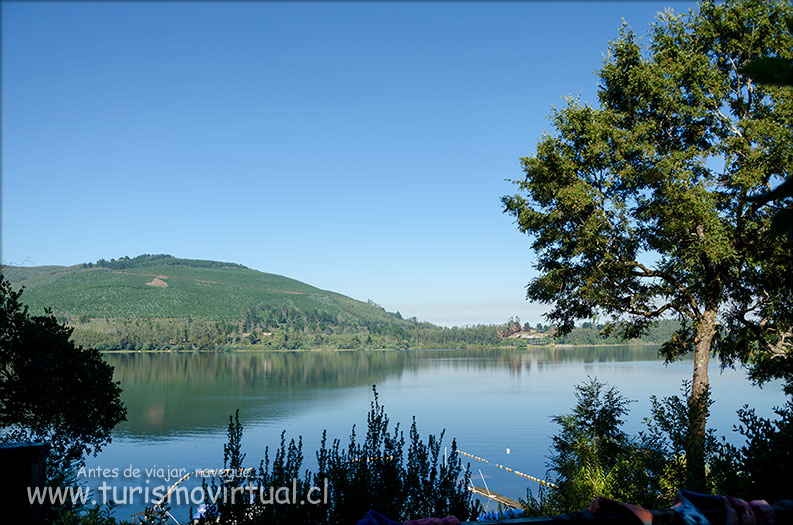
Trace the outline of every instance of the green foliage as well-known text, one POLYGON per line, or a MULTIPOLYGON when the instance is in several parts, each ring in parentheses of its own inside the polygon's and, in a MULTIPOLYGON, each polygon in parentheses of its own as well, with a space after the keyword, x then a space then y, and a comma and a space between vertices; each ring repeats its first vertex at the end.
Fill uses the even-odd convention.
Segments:
POLYGON ((346 318, 358 316, 387 320, 391 315, 344 296, 319 289, 289 278, 255 271, 230 263, 219 263, 212 261, 193 261, 168 257, 136 263, 134 258, 120 269, 100 265, 89 268, 77 266, 39 273, 29 269, 24 273, 10 267, 10 279, 17 286, 23 285, 27 288, 26 296, 32 311, 37 312, 50 305, 55 312, 65 314, 72 318, 84 315, 94 318, 200 318, 220 320, 238 320, 244 307, 256 309, 258 305, 267 305, 274 308, 297 308, 304 311, 325 310, 332 316, 346 318), (158 275, 168 287, 146 286, 158 275))
MULTIPOLYGON (((310 487, 328 487, 327 499, 316 505, 266 504, 257 503, 258 493, 254 491, 254 498, 242 498, 234 503, 219 501, 199 523, 314 523, 347 524, 356 522, 372 508, 396 520, 435 516, 455 515, 463 521, 477 514, 480 508, 467 489, 471 472, 463 470, 460 457, 456 452, 456 442, 452 441, 447 461, 442 456, 443 433, 438 437, 430 435, 426 444, 420 437, 414 420, 410 430, 407 459, 404 454, 405 438, 398 425, 392 427, 375 391, 375 397, 367 418, 367 432, 362 441, 358 441, 354 426, 346 448, 336 439, 329 446, 325 432, 317 454, 317 471, 301 470, 303 461, 302 438, 286 442, 285 431, 270 463, 268 447, 256 473, 248 477, 228 476, 211 480, 212 490, 239 487, 297 487, 298 494, 307 494, 310 487)), ((228 443, 224 448, 224 467, 235 470, 244 469, 245 455, 241 453, 242 426, 237 413, 230 421, 228 429, 228 443)))
MULTIPOLYGON (((690 401, 708 389, 707 362, 713 348, 729 359, 751 363, 758 381, 779 376, 793 384, 791 333, 793 329, 793 278, 788 274, 793 248, 772 232, 772 218, 780 205, 762 206, 749 198, 777 183, 793 162, 793 97, 783 88, 749 83, 738 68, 762 56, 793 59, 793 38, 784 26, 792 6, 780 1, 738 0, 721 3, 702 1, 698 10, 682 16, 668 10, 658 15, 646 47, 627 26, 623 26, 599 73, 598 106, 590 106, 573 99, 551 115, 555 132, 540 139, 535 155, 521 159, 525 177, 517 182, 519 193, 503 198, 504 211, 514 216, 520 230, 532 236, 540 273, 527 287, 529 299, 553 305, 547 316, 564 333, 571 331, 577 319, 608 318, 610 331, 629 339, 646 332, 652 322, 671 312, 679 319, 681 328, 664 347, 669 360, 694 349, 696 356, 690 401)), ((693 422, 688 461, 691 489, 703 488, 705 419, 693 422)))
MULTIPOLYGON (((596 497, 606 497, 650 508, 662 508, 671 504, 677 490, 686 485, 685 453, 690 422, 699 416, 691 410, 706 410, 710 403, 706 395, 695 409, 676 395, 660 401, 652 397, 652 417, 645 420, 649 429, 634 436, 627 435, 621 428, 630 402, 615 389, 590 377, 589 381, 575 387, 577 402, 571 414, 553 417, 561 430, 553 439, 549 473, 554 473, 558 489, 541 488, 536 496, 529 491, 523 505, 528 515, 545 516, 584 509, 596 497)), ((707 450, 707 464, 716 464, 719 450, 712 431, 708 431, 707 450)), ((717 487, 715 474, 709 486, 717 487)), ((683 392, 690 386, 683 383, 683 392)))
POLYGON ((491 325, 446 328, 403 318, 370 301, 365 303, 284 277, 251 270, 237 264, 179 259, 168 256, 142 256, 68 267, 6 268, 15 286, 26 286, 26 299, 34 312, 51 305, 56 313, 73 324, 75 342, 105 350, 179 349, 216 350, 254 346, 261 349, 360 348, 457 347, 463 345, 496 345, 500 343, 499 327, 491 325), (166 283, 167 287, 146 285, 156 277, 166 283))
POLYGON ((772 420, 758 417, 753 409, 745 405, 738 413, 740 424, 735 430, 747 439, 740 448, 729 444, 721 444, 714 466, 715 473, 718 477, 716 491, 720 493, 735 495, 747 500, 762 499, 772 502, 790 498, 789 486, 779 480, 789 480, 793 474, 793 403, 789 399, 783 407, 774 410, 780 419, 772 420))
POLYGON ((90 263, 81 266, 89 268, 93 266, 118 270, 136 268, 143 268, 157 266, 184 266, 196 268, 229 268, 248 269, 244 266, 236 263, 174 258, 172 255, 162 254, 152 255, 148 254, 144 254, 133 258, 126 256, 108 261, 101 259, 94 264, 90 263))
MULTIPOLYGON (((527 346, 525 341, 513 339, 505 340, 503 336, 520 330, 520 324, 512 319, 505 325, 479 325, 460 327, 442 327, 387 312, 373 301, 362 302, 283 277, 250 270, 240 265, 210 261, 198 261, 146 255, 69 267, 14 267, 6 269, 16 287, 26 285, 25 297, 34 312, 52 304, 59 317, 73 326, 72 339, 77 344, 103 350, 206 350, 219 351, 239 349, 282 350, 317 349, 383 349, 489 347, 504 345, 527 346), (146 286, 157 275, 168 284, 167 288, 146 286)), ((561 343, 594 344, 618 342, 618 338, 603 339, 595 332, 584 334, 577 333, 561 343)), ((648 340, 661 341, 653 333, 648 340)))
MULTIPOLYGON (((625 342, 623 338, 616 334, 606 332, 607 326, 604 324, 597 324, 589 322, 584 322, 581 326, 577 326, 567 333, 556 339, 556 343, 561 344, 589 345, 608 344, 617 344, 625 342)), ((661 344, 669 340, 680 329, 680 322, 675 320, 666 319, 662 319, 647 327, 647 332, 640 337, 636 342, 661 344)))
POLYGON ((741 73, 761 84, 771 85, 788 86, 793 85, 793 65, 790 61, 779 58, 771 57, 763 57, 752 61, 740 69, 741 73))
MULTIPOLYGON (((671 504, 678 489, 688 487, 687 454, 691 437, 690 425, 707 413, 712 403, 708 390, 694 404, 685 399, 691 383, 683 381, 681 395, 660 399, 651 396, 651 416, 644 421, 648 429, 630 437, 620 428, 629 403, 616 389, 592 379, 575 387, 577 403, 571 414, 553 417, 561 430, 553 439, 549 473, 554 473, 558 489, 542 488, 535 494, 529 490, 523 504, 528 515, 545 516, 585 509, 593 499, 602 496, 650 508, 664 508, 671 504)), ((779 481, 788 479, 793 471, 793 403, 789 401, 784 407, 775 410, 780 419, 774 421, 757 417, 754 410, 745 407, 737 412, 741 425, 734 429, 747 439, 740 448, 718 440, 713 429, 707 430, 704 446, 707 477, 703 493, 727 494, 746 499, 765 499, 772 502, 790 497, 787 486, 779 481)))
MULTIPOLYGON (((741 446, 731 445, 723 439, 719 442, 713 430, 708 431, 705 443, 705 455, 708 468, 706 493, 727 494, 748 500, 761 499, 773 502, 788 498, 790 494, 785 484, 779 481, 787 479, 793 474, 793 404, 789 399, 783 407, 775 409, 778 419, 774 420, 758 417, 753 409, 745 406, 738 411, 739 425, 733 429, 746 439, 741 446)), ((652 417, 647 421, 648 433, 640 433, 640 439, 650 448, 662 452, 662 461, 651 468, 657 478, 661 498, 671 502, 677 489, 685 485, 686 477, 685 469, 687 441, 690 437, 688 430, 691 421, 697 418, 696 411, 707 411, 712 404, 709 394, 702 397, 696 405, 687 402, 684 395, 689 386, 684 382, 682 389, 683 396, 673 396, 660 401, 652 397, 652 417)))
POLYGON ((742 64, 773 47, 780 56, 790 57, 793 38, 780 30, 782 17, 790 8, 782 2, 749 2, 703 3, 699 11, 686 17, 667 12, 659 14, 648 49, 642 49, 632 31, 624 26, 600 72, 599 108, 572 101, 552 115, 556 135, 546 135, 538 145, 536 156, 521 159, 526 177, 516 182, 522 192, 503 199, 505 211, 515 216, 520 230, 533 235, 541 275, 528 286, 529 298, 555 305, 548 317, 564 332, 571 330, 576 319, 592 318, 601 313, 615 317, 622 334, 629 337, 646 330, 649 321, 670 310, 701 324, 705 308, 718 308, 729 298, 741 299, 741 306, 751 306, 757 284, 742 279, 743 272, 765 270, 789 260, 790 253, 769 236, 770 212, 746 204, 747 194, 770 183, 793 155, 790 124, 793 107, 790 97, 772 88, 753 87, 752 95, 732 64, 742 64), (768 255, 767 269, 759 267, 759 254, 768 255), (745 38, 744 27, 751 27, 752 38, 745 38), (656 259, 655 265, 639 261, 656 259))
MULTIPOLYGON (((53 487, 76 486, 74 470, 88 453, 96 455, 111 439, 111 429, 125 419, 126 411, 121 403, 119 382, 113 382, 113 368, 104 361, 98 351, 77 346, 70 339, 72 330, 61 324, 53 315, 29 316, 28 308, 19 302, 21 291, 14 291, 4 275, 0 273, 0 419, 1 439, 8 442, 31 441, 45 441, 50 447, 47 463, 47 485, 53 487)), ((47 511, 49 521, 65 524, 82 523, 87 524, 102 523, 115 524, 108 508, 83 509, 71 503, 52 505, 47 511)))
MULTIPOLYGON (((707 417, 712 403, 708 389, 693 403, 685 399, 690 389, 690 382, 684 380, 681 387, 681 396, 670 396, 659 401, 655 395, 651 397, 651 417, 645 420, 648 430, 639 434, 639 440, 646 449, 656 451, 653 461, 648 467, 655 481, 654 488, 657 492, 659 501, 667 503, 672 501, 678 489, 688 485, 686 451, 691 449, 692 432, 690 430, 692 424, 707 417)), ((704 442, 704 454, 705 462, 708 467, 703 492, 712 492, 718 485, 718 479, 722 472, 714 472, 712 466, 718 461, 719 445, 712 429, 707 429, 704 442)))
POLYGON ((118 383, 113 381, 113 368, 103 361, 99 351, 76 346, 70 341, 71 329, 62 325, 52 316, 30 316, 27 307, 18 302, 21 292, 15 292, 0 273, 0 427, 4 430, 2 439, 6 441, 47 441, 51 446, 48 462, 51 474, 68 469, 87 454, 95 454, 111 440, 111 430, 118 423, 125 420, 126 412, 120 401, 120 388, 118 383))
POLYGON ((663 454, 656 444, 642 439, 629 437, 621 428, 630 401, 621 395, 617 389, 591 378, 588 382, 575 386, 577 403, 572 413, 552 418, 561 428, 560 433, 553 437, 552 453, 549 472, 555 473, 558 489, 540 491, 536 498, 529 492, 524 504, 529 515, 546 515, 585 509, 594 498, 603 496, 655 508, 661 503, 657 486, 658 476, 653 472, 661 465, 663 454))
MULTIPOLYGON (((759 84, 777 86, 793 87, 793 64, 790 60, 776 56, 771 56, 754 59, 740 69, 741 73, 759 84)), ((788 206, 778 210, 772 219, 772 232, 777 235, 787 234, 788 242, 793 243, 793 206, 791 206, 790 199, 793 195, 793 178, 790 174, 790 166, 787 166, 787 180, 771 191, 758 195, 750 197, 750 201, 764 204, 775 201, 780 204, 787 200, 788 206)), ((789 33, 793 36, 793 16, 787 16, 785 22, 789 33)))

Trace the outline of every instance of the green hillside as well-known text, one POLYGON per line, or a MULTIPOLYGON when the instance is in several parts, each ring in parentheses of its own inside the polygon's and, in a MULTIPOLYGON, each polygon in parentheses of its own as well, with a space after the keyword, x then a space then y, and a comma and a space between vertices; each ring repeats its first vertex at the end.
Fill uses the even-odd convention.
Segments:
POLYGON ((389 313, 374 303, 358 301, 337 293, 320 289, 287 277, 256 271, 235 263, 181 259, 168 255, 144 255, 72 266, 5 267, 2 272, 16 288, 24 287, 22 298, 34 314, 42 314, 47 307, 60 319, 75 327, 73 337, 77 343, 107 349, 164 349, 173 347, 199 349, 246 345, 280 348, 326 347, 359 347, 365 343, 386 346, 408 346, 405 330, 415 330, 421 324, 401 319, 399 314, 389 313))
MULTIPOLYGON (((389 313, 372 301, 363 302, 283 276, 256 271, 235 263, 182 259, 167 255, 142 255, 73 266, 3 267, 2 272, 15 288, 25 287, 21 298, 34 314, 42 314, 48 307, 56 317, 74 328, 72 337, 77 344, 105 350, 174 350, 281 349, 453 348, 464 347, 523 346, 551 341, 549 337, 531 341, 506 338, 517 323, 446 328, 389 313)), ((599 327, 583 326, 558 342, 578 344, 617 343, 617 339, 604 341, 599 335, 599 327)), ((667 321, 648 340, 661 343, 678 327, 667 321)))
POLYGON ((152 318, 200 318, 229 321, 241 319, 247 309, 261 307, 296 309, 306 312, 320 311, 342 322, 368 321, 399 322, 397 317, 371 305, 282 276, 256 271, 237 264, 181 259, 166 255, 145 255, 130 259, 64 267, 54 266, 32 267, 6 267, 3 271, 12 284, 26 288, 23 297, 33 313, 40 313, 49 306, 55 314, 72 318, 100 318, 123 319, 152 318))

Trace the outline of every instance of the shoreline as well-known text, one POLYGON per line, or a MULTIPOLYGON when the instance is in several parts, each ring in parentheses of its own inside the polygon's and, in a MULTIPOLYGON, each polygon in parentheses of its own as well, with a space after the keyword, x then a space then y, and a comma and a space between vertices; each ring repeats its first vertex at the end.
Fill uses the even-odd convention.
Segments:
POLYGON ((101 350, 101 354, 156 354, 179 353, 263 353, 298 353, 321 352, 382 352, 441 351, 472 350, 518 350, 551 349, 592 348, 615 347, 657 346, 663 343, 649 342, 635 342, 631 343, 574 344, 558 344, 534 345, 522 347, 512 346, 482 346, 460 347, 430 347, 399 349, 389 348, 313 348, 287 349, 243 348, 236 348, 225 350, 188 350, 184 349, 174 350, 168 349, 136 350, 101 350))

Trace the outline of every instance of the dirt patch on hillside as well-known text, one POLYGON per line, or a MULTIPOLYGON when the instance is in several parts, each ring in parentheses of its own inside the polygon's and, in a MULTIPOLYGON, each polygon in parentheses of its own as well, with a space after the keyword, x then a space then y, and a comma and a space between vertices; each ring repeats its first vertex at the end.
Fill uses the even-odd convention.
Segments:
POLYGON ((166 278, 166 276, 158 276, 153 279, 150 282, 144 283, 149 286, 164 288, 169 286, 168 285, 162 278, 166 278))
POLYGON ((202 283, 211 284, 221 284, 216 281, 206 280, 179 276, 175 276, 159 275, 151 273, 144 273, 124 271, 111 270, 111 273, 131 275, 152 276, 157 277, 153 281, 159 279, 179 279, 202 283))

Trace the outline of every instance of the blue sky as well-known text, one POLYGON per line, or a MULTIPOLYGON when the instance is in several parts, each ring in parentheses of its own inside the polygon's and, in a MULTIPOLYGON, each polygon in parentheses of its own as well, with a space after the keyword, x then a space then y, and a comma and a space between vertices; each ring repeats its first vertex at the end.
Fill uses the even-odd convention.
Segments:
POLYGON ((548 113, 569 94, 594 102, 598 68, 623 19, 640 34, 646 34, 656 12, 668 6, 683 12, 692 2, 478 2, 226 3, 204 2, 2 2, 2 263, 27 265, 70 264, 149 253, 238 262, 258 270, 281 274, 363 300, 371 298, 387 309, 445 325, 504 321, 512 314, 533 323, 542 321, 543 306, 525 302, 525 286, 535 274, 529 238, 517 232, 511 217, 501 213, 500 197, 514 191, 508 180, 520 177, 519 157, 532 154, 539 136, 550 129, 548 113))

